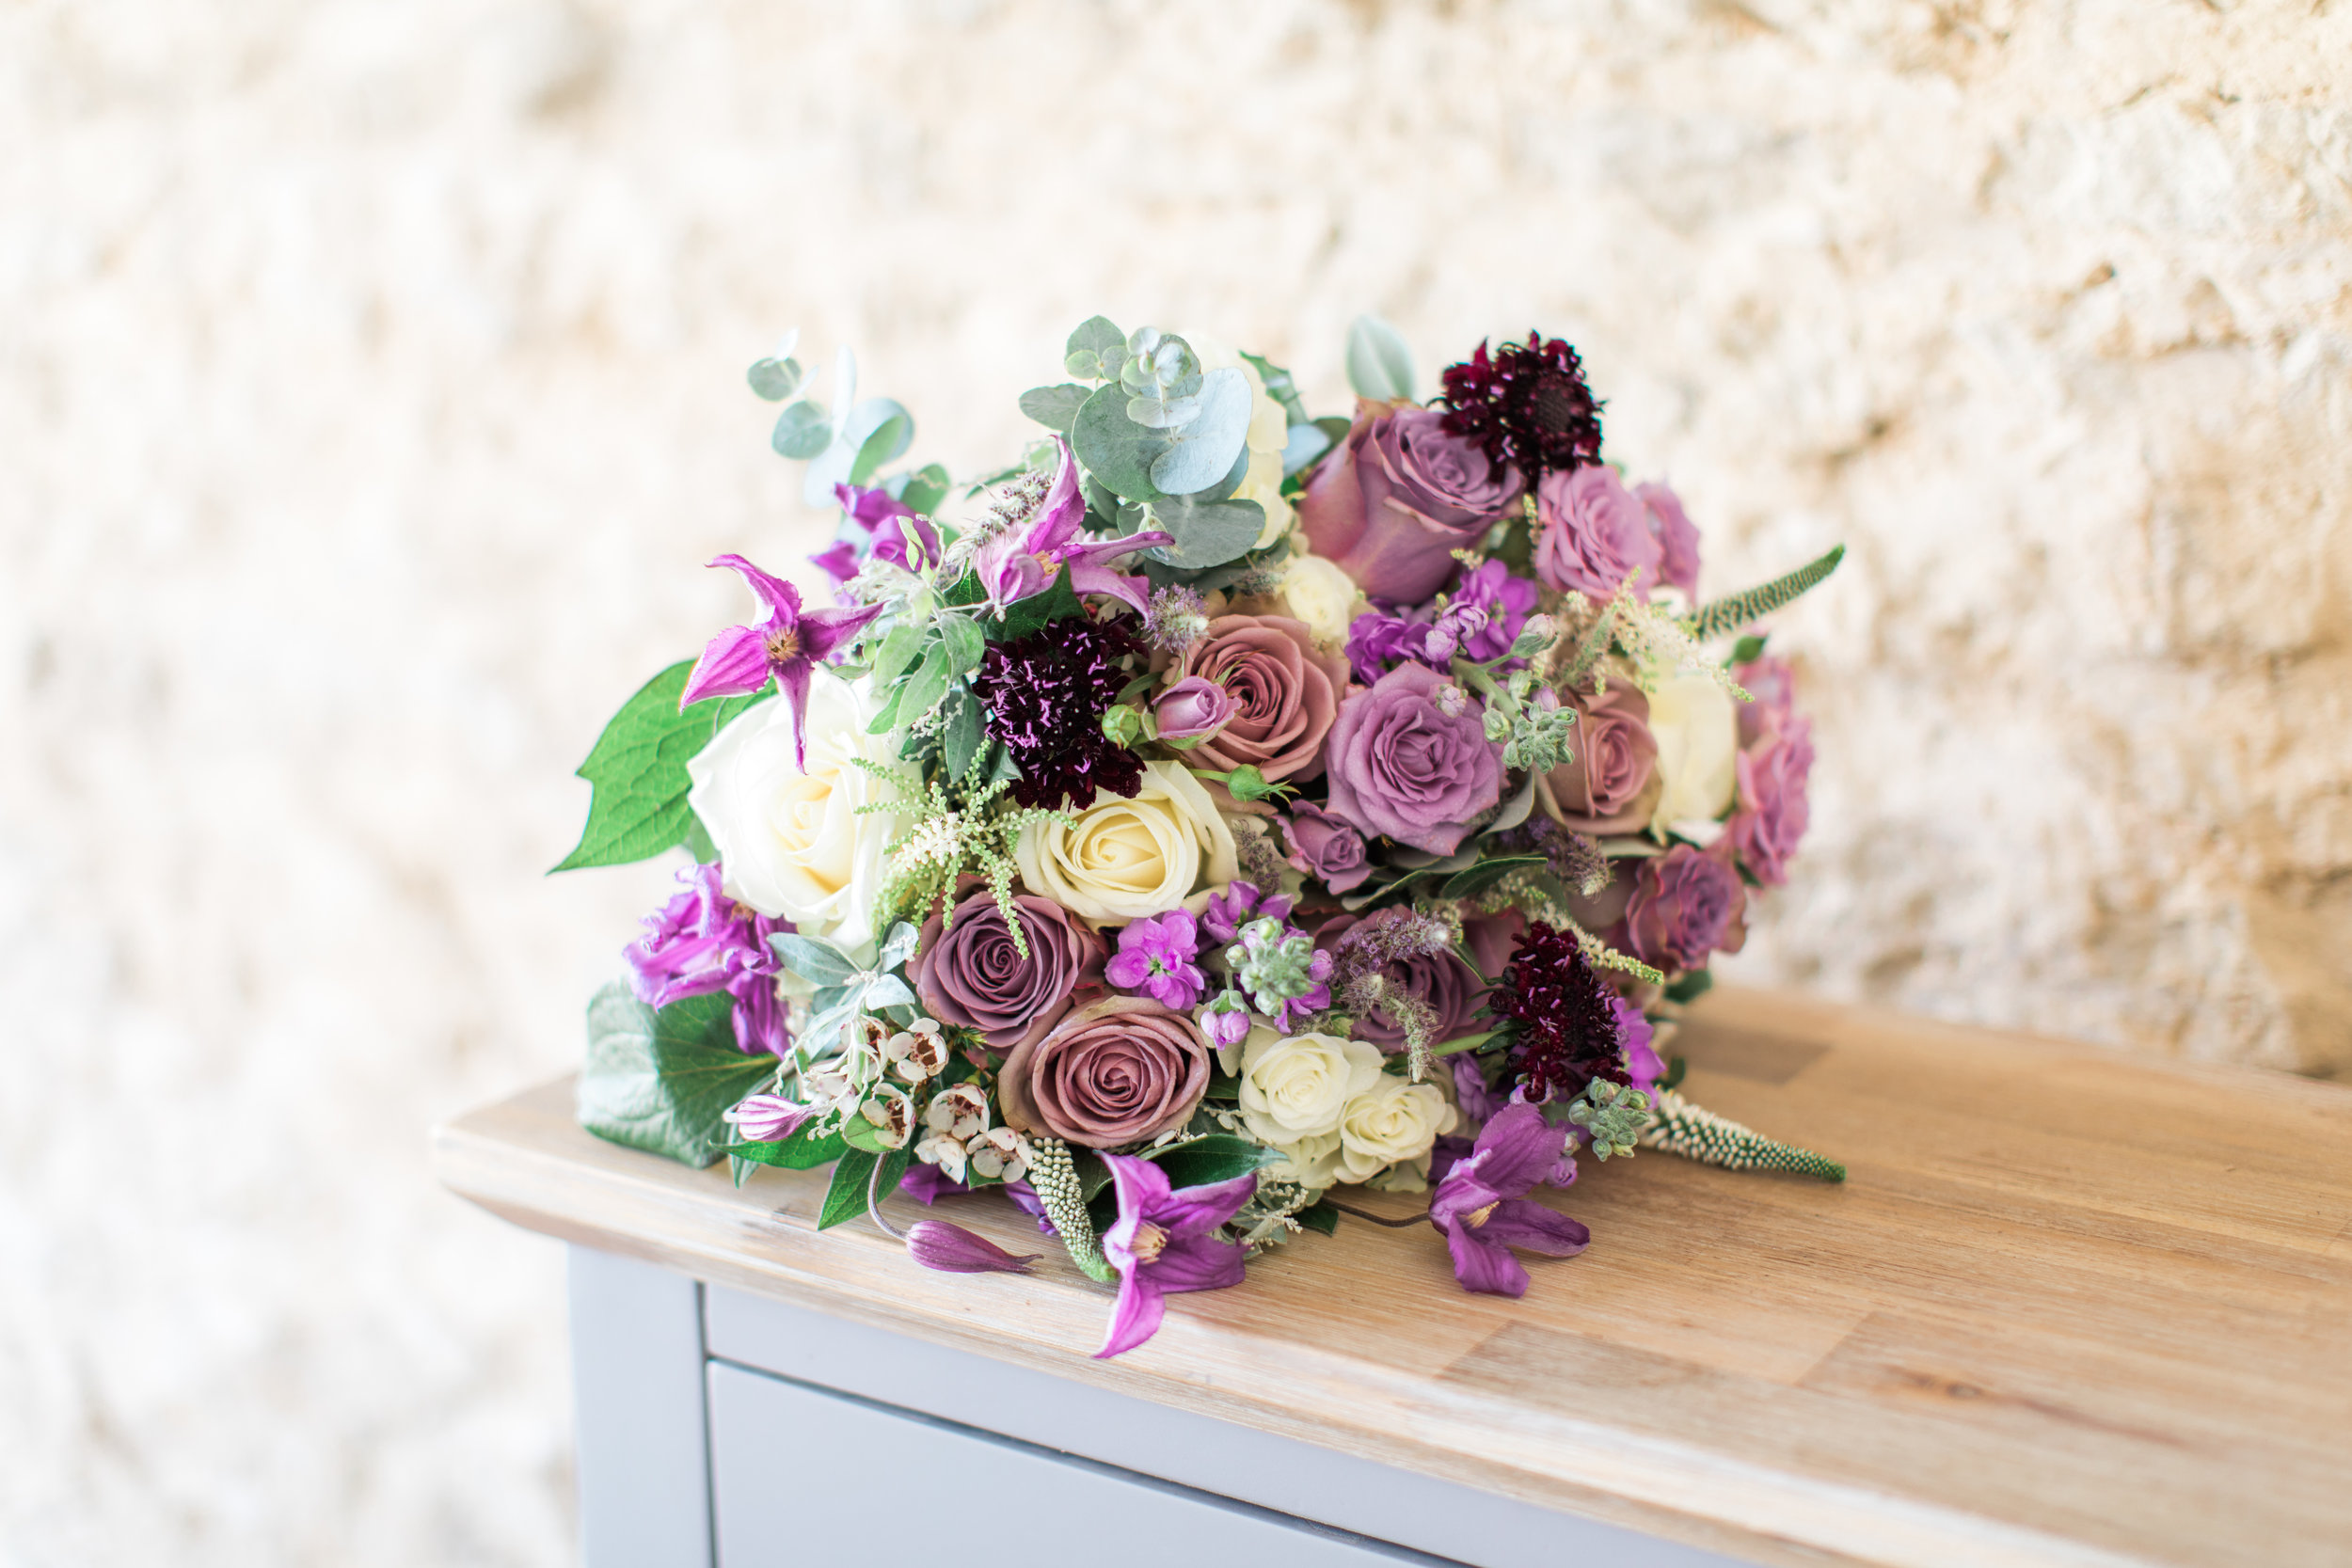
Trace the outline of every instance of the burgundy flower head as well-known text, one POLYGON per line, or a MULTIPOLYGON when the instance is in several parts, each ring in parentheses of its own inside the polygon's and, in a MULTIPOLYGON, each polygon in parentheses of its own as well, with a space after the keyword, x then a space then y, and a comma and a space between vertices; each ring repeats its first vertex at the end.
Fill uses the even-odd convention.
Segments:
POLYGON ((1578 356, 1569 343, 1531 331, 1526 344, 1507 343, 1491 354, 1484 341, 1470 360, 1443 371, 1446 432, 1480 441, 1493 463, 1517 465, 1531 483, 1542 474, 1597 463, 1601 441, 1600 403, 1593 397, 1578 356))
POLYGON ((1596 973, 1574 934, 1534 922, 1522 935, 1501 984, 1489 996, 1489 1011, 1517 1022, 1520 1083, 1529 1102, 1573 1099, 1595 1077, 1627 1085, 1630 1080, 1624 1062, 1623 1032, 1613 989, 1596 973))
POLYGON ((1140 792, 1143 762, 1135 752, 1104 734, 1102 720, 1131 677, 1121 659, 1144 653, 1138 640, 1121 624, 1104 625, 1078 616, 1059 621, 1027 638, 990 644, 974 684, 987 709, 987 733, 1005 744, 1021 775, 1011 787, 1012 798, 1024 806, 1055 809, 1068 804, 1082 810, 1093 804, 1097 789, 1129 799, 1140 792))

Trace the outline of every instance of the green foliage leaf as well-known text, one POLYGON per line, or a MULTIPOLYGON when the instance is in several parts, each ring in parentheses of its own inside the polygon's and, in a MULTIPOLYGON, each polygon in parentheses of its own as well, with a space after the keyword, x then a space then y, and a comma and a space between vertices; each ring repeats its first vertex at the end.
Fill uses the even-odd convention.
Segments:
POLYGON ((943 615, 938 622, 947 652, 950 671, 955 675, 966 674, 980 664, 986 641, 979 626, 969 615, 943 615))
POLYGON ((1072 450, 1089 473, 1121 498, 1136 501, 1155 499, 1162 494, 1152 479, 1152 467, 1170 445, 1167 436, 1136 424, 1126 413, 1127 393, 1114 384, 1096 390, 1077 412, 1071 433, 1072 450))
POLYGON ((789 459, 804 461, 818 457, 831 444, 833 432, 822 406, 811 401, 804 400, 787 405, 780 415, 771 435, 771 447, 781 455, 789 459))
POLYGON ((1200 505, 1184 497, 1171 497, 1152 504, 1150 525, 1159 527, 1174 536, 1173 543, 1149 550, 1149 558, 1186 570, 1216 566, 1249 552, 1264 527, 1264 508, 1256 501, 1224 499, 1200 505))
POLYGON ((1279 1151, 1241 1137, 1220 1133, 1171 1144, 1143 1155, 1160 1166, 1174 1189, 1209 1184, 1249 1174, 1282 1158, 1279 1151))
POLYGON ((984 738, 981 705, 968 688, 959 686, 948 694, 949 709, 942 730, 943 758, 949 777, 961 780, 970 767, 984 738))
POLYGON ((1750 662, 1763 656, 1768 638, 1758 635, 1748 635, 1739 639, 1726 661, 1727 665, 1737 666, 1750 662))
POLYGON ((867 1212, 869 1180, 878 1200, 892 1195, 909 1162, 909 1150, 902 1148, 878 1156, 857 1148, 847 1149, 834 1166, 833 1179, 819 1213, 818 1229, 825 1230, 867 1212), (874 1174, 878 1157, 882 1166, 878 1180, 874 1174))
POLYGON ((875 689, 880 689, 892 687, 913 663, 922 650, 924 628, 910 623, 900 623, 885 636, 876 655, 871 673, 875 689))
POLYGON ((853 1113, 843 1119, 840 1135, 849 1148, 877 1155, 888 1152, 889 1146, 883 1140, 881 1129, 861 1114, 853 1113))
POLYGON ((906 477, 898 499, 916 514, 930 515, 945 499, 951 486, 950 476, 943 465, 932 463, 906 477))
POLYGON ((1009 606, 1003 618, 985 623, 984 631, 989 641, 1009 641, 1030 635, 1052 622, 1082 614, 1083 609, 1070 586, 1067 572, 1059 572, 1045 591, 1009 606))
POLYGON ((850 470, 849 483, 853 485, 866 485, 880 468, 902 454, 912 443, 914 423, 911 414, 894 404, 897 411, 884 417, 862 442, 850 470))
POLYGON ((1066 341, 1065 368, 1070 374, 1091 380, 1116 379, 1125 355, 1127 335, 1105 317, 1097 314, 1077 327, 1066 341))
POLYGON ((1079 409, 1090 395, 1089 388, 1073 382, 1067 382, 1054 386, 1031 388, 1021 395, 1018 404, 1025 415, 1050 429, 1066 436, 1074 422, 1079 409))
POLYGON ((1359 316, 1350 327, 1345 351, 1346 371, 1352 388, 1360 397, 1378 402, 1413 398, 1410 354, 1397 330, 1378 317, 1367 314, 1359 316))
POLYGON ((1699 969, 1683 974, 1665 987, 1664 995, 1668 1000, 1680 1005, 1686 1005, 1696 1000, 1711 990, 1713 982, 1710 970, 1699 969))
POLYGON ((585 1129, 612 1142, 663 1155, 699 1168, 715 1161, 734 1138, 722 1115, 774 1074, 777 1063, 768 1055, 747 1055, 737 1047, 731 1022, 732 999, 723 992, 689 999, 654 1010, 617 982, 597 992, 587 1012, 588 1047, 577 1098, 577 1117, 585 1129))
POLYGON ((797 390, 804 378, 804 371, 797 359, 787 356, 784 357, 765 357, 754 363, 746 374, 751 388, 764 401, 780 402, 797 390))
POLYGON ((828 1164, 840 1157, 847 1146, 837 1132, 817 1135, 813 1123, 806 1123, 781 1141, 747 1142, 728 1146, 727 1153, 747 1162, 792 1169, 810 1169, 828 1164))
POLYGON ((861 971, 838 947, 822 940, 793 933, 781 933, 770 936, 770 945, 789 971, 819 989, 842 987, 853 979, 861 971))
POLYGON ((1707 603, 1685 624, 1693 639, 1703 641, 1728 635, 1789 603, 1832 575, 1842 560, 1845 548, 1841 544, 1811 562, 1759 587, 1707 603))
POLYGON ((1332 438, 1318 425, 1313 423, 1299 423, 1289 426, 1283 460, 1283 472, 1286 479, 1301 472, 1311 466, 1333 446, 1332 438))
POLYGON ((1547 863, 1543 856, 1497 856, 1483 861, 1450 877, 1440 889, 1440 896, 1447 899, 1456 899, 1473 896, 1495 885, 1514 872, 1544 866, 1547 863))
POLYGON ((1284 409, 1288 422, 1294 426, 1310 424, 1311 420, 1298 394, 1294 377, 1288 370, 1275 365, 1262 356, 1245 353, 1241 356, 1258 372, 1260 380, 1267 395, 1284 409))
POLYGON ((693 821, 688 802, 687 763, 735 718, 763 699, 763 694, 707 701, 678 712, 678 703, 693 661, 681 661, 657 675, 630 698, 608 724, 577 772, 593 785, 589 816, 579 844, 553 871, 627 863, 648 859, 690 839, 693 821))
POLYGON ((894 705, 895 728, 904 728, 918 718, 930 712, 944 699, 951 677, 948 655, 944 647, 935 647, 926 657, 901 689, 894 705))
POLYGON ((1327 1202, 1319 1202, 1290 1216, 1303 1227, 1327 1237, 1334 1235, 1339 1224, 1340 1212, 1327 1202))
POLYGON ((1150 481, 1158 492, 1173 496, 1208 489, 1222 481, 1245 449, 1252 402, 1247 378, 1239 369, 1229 367, 1207 373, 1199 395, 1200 412, 1191 420, 1163 433, 1169 444, 1150 465, 1150 481))

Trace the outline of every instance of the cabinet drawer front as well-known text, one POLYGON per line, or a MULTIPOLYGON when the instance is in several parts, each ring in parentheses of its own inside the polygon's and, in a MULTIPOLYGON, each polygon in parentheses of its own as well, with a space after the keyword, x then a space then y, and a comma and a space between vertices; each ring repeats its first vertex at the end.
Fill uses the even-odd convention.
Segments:
POLYGON ((1137 1568, 1198 1568, 1205 1562, 1279 1563, 1285 1568, 1397 1568, 1398 1564, 1442 1565, 1443 1560, 946 1421, 715 1361, 709 1368, 709 1419, 717 1559, 722 1568, 787 1568, 851 1561, 882 1565, 1100 1557, 1137 1568))

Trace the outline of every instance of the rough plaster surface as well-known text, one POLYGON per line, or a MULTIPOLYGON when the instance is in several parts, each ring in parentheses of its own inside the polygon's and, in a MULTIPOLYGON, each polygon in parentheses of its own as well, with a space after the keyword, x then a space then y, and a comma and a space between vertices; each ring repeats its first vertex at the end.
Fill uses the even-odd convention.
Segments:
POLYGON ((2352 11, 2340 2, 1848 3, 963 5, 401 0, 11 0, 0 8, 0 962, 8 1021, 0 1148, 0 1562, 556 1563, 571 1549, 557 1255, 432 1189, 421 1149, 428 1121, 572 1062, 580 1006, 666 877, 654 866, 544 882, 586 804, 569 771, 617 699, 740 607, 709 554, 792 560, 811 534, 739 372, 785 324, 861 349, 867 383, 917 407, 922 451, 971 472, 1025 436, 1011 403, 1083 314, 1208 325, 1290 363, 1333 409, 1345 320, 1373 307, 1404 327, 1424 364, 1531 324, 1579 341, 1610 400, 1612 451, 1684 489, 1724 589, 1849 541, 1847 570, 1782 627, 1821 721, 1814 844, 1736 974, 2169 1053, 2352 1072, 2352 11))

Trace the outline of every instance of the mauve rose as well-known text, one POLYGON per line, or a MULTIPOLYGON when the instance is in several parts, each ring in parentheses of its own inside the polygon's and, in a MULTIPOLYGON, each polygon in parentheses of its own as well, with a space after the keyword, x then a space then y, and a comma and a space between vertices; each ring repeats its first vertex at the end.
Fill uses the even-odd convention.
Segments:
POLYGON ((1431 598, 1455 568, 1451 551, 1474 546, 1490 526, 1518 504, 1525 484, 1516 467, 1492 464, 1477 442, 1445 434, 1438 411, 1410 408, 1359 419, 1342 447, 1314 469, 1296 506, 1314 554, 1338 563, 1368 594, 1413 605, 1431 598))
POLYGON ((1183 676, 1200 676, 1225 689, 1235 710, 1220 731, 1193 750, 1196 765, 1221 770, 1254 765, 1268 782, 1319 777, 1324 766, 1323 748, 1340 701, 1348 689, 1347 666, 1343 654, 1317 651, 1305 623, 1283 616, 1225 615, 1211 621, 1205 634, 1186 650, 1176 673, 1183 676))
POLYGON ((1438 705, 1437 694, 1451 683, 1423 666, 1407 663, 1389 673, 1370 689, 1358 690, 1342 705, 1327 743, 1328 811, 1363 830, 1435 854, 1453 855, 1477 817, 1500 803, 1501 747, 1486 739, 1480 707, 1473 700, 1451 718, 1438 705))
POLYGON ((1485 981, 1501 979, 1526 927, 1525 919, 1517 910, 1505 910, 1492 914, 1464 919, 1462 947, 1468 952, 1473 969, 1485 981))
POLYGON ((1774 657, 1766 657, 1734 667, 1732 679, 1750 694, 1754 701, 1738 705, 1739 741, 1743 746, 1751 745, 1766 734, 1785 726, 1793 716, 1794 671, 1787 660, 1774 657))
POLYGON ((1319 879, 1332 893, 1346 893, 1369 878, 1372 869, 1362 836, 1354 826, 1332 816, 1310 800, 1296 800, 1283 822, 1283 831, 1292 851, 1288 863, 1309 877, 1319 879))
POLYGON ((1238 709, 1232 696, 1212 679, 1188 674, 1163 691, 1152 704, 1158 737, 1164 740, 1190 739, 1211 736, 1231 721, 1238 709))
POLYGON ((1699 570, 1699 534, 1674 491, 1663 483, 1650 483, 1635 486, 1634 494, 1645 509, 1652 532, 1659 542, 1661 557, 1658 572, 1660 581, 1678 588, 1694 606, 1697 601, 1697 581, 1699 570))
POLYGON ((1727 824, 1726 836, 1742 863, 1765 885, 1783 885, 1787 879, 1786 866, 1809 825, 1808 776, 1814 758, 1808 720, 1793 718, 1740 752, 1736 760, 1738 810, 1727 824))
MULTIPOLYGON (((1485 979, 1451 950, 1437 954, 1418 956, 1384 966, 1384 975, 1392 986, 1429 1004, 1437 1016, 1436 1040, 1440 1042, 1478 1031, 1474 1021, 1483 1009, 1485 979)), ((1392 1054, 1406 1044, 1406 1031, 1384 1008, 1377 1008, 1354 1020, 1353 1036, 1372 1042, 1392 1054)), ((1359 923, 1360 916, 1343 913, 1327 920, 1315 933, 1316 948, 1336 953, 1342 939, 1359 923)))
POLYGON ((998 1097, 1005 1122, 1015 1130, 1095 1148, 1120 1148, 1185 1124, 1197 1108, 1209 1081, 1209 1046, 1193 1021, 1145 998, 1113 997, 1073 1011, 1039 1040, 1014 1049, 998 1076, 998 1097))
POLYGON ((1643 692, 1630 683, 1621 682, 1597 694, 1572 694, 1567 700, 1580 715, 1570 736, 1571 759, 1545 775, 1543 783, 1556 810, 1555 820, 1570 831, 1591 834, 1629 832, 1645 825, 1655 801, 1649 791, 1659 749, 1647 724, 1650 705, 1643 692))
POLYGON ((1540 531, 1534 562, 1538 578, 1556 591, 1580 591, 1597 603, 1613 597, 1629 570, 1642 568, 1634 592, 1641 598, 1661 580, 1661 547, 1658 538, 1652 534, 1644 507, 1608 467, 1588 466, 1547 474, 1535 489, 1540 531))
POLYGON ((1680 844, 1664 855, 1638 863, 1626 912, 1628 936, 1635 956, 1668 974, 1702 968, 1713 951, 1739 952, 1744 942, 1745 887, 1729 860, 1727 840, 1719 840, 1716 847, 1705 851, 1680 844))
POLYGON ((909 967, 915 990, 927 1011, 942 1022, 977 1030, 991 1049, 1008 1052, 1040 1037, 1068 1010, 1076 989, 1100 983, 1106 956, 1106 943, 1050 899, 1020 894, 1012 899, 1030 952, 1025 959, 1014 947, 1009 929, 991 893, 981 890, 961 901, 950 927, 935 913, 921 928, 918 951, 909 967))

